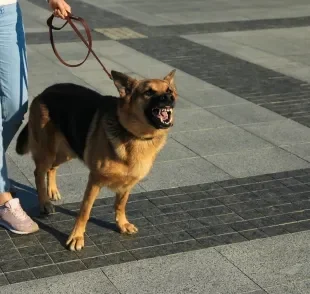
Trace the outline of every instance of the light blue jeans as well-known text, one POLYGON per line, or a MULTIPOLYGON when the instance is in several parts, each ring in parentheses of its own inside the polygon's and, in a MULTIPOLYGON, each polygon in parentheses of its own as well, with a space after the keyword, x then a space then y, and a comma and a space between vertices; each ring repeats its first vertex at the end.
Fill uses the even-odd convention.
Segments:
POLYGON ((5 153, 11 141, 21 125, 24 115, 27 111, 28 107, 28 87, 27 64, 27 57, 23 21, 20 7, 18 3, 8 5, 0 6, 0 135, 0 193, 9 191, 10 187, 5 156, 5 153))

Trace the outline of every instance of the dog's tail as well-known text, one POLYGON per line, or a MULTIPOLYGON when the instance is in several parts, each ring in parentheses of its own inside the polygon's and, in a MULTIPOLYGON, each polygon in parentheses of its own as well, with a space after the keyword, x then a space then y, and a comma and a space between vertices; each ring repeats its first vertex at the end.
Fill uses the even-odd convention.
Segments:
POLYGON ((16 150, 16 151, 19 155, 23 155, 29 152, 28 141, 28 132, 29 134, 28 127, 28 122, 25 127, 22 130, 19 135, 17 139, 16 150))

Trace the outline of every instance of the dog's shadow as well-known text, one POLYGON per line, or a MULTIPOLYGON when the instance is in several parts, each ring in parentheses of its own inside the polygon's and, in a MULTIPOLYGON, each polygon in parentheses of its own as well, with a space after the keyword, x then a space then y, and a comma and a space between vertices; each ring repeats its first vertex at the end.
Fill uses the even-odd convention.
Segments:
MULTIPOLYGON (((41 232, 43 231, 53 236, 63 247, 67 248, 66 243, 69 234, 60 231, 53 226, 53 215, 50 216, 42 215, 41 216, 38 201, 37 191, 32 187, 19 183, 11 179, 11 184, 16 192, 16 197, 19 198, 21 204, 23 208, 31 217, 35 219, 40 228, 39 234, 46 234, 41 232), (51 222, 48 221, 50 218, 51 222)), ((88 222, 93 224, 97 226, 108 230, 113 232, 119 232, 115 224, 110 222, 98 219, 94 217, 90 217, 88 222)), ((76 211, 72 211, 66 208, 57 205, 55 208, 57 213, 59 213, 74 217, 78 216, 76 211)))

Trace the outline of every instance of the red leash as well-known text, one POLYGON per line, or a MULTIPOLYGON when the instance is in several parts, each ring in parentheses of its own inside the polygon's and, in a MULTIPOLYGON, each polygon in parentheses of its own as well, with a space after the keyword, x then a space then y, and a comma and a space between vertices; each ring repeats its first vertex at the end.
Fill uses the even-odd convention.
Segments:
POLYGON ((56 56, 62 64, 63 64, 69 67, 76 67, 80 66, 86 61, 90 54, 91 52, 111 80, 113 79, 111 75, 107 70, 103 64, 95 53, 92 48, 92 38, 91 33, 89 27, 84 19, 80 17, 69 14, 64 25, 60 27, 55 27, 53 24, 54 15, 52 15, 48 18, 47 23, 49 30, 50 40, 52 48, 56 56), (56 49, 52 30, 58 30, 58 31, 64 28, 68 23, 69 23, 75 32, 83 42, 88 49, 87 55, 83 61, 77 64, 70 64, 63 60, 56 49), (85 30, 87 36, 87 40, 86 40, 78 29, 73 22, 73 20, 78 21, 82 24, 85 30))

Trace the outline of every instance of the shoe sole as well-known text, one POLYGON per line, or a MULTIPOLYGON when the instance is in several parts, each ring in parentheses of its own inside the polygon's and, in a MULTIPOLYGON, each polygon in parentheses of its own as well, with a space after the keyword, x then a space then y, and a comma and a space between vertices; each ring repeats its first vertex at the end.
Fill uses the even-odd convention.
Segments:
POLYGON ((21 231, 14 230, 14 228, 13 228, 7 223, 0 220, 0 226, 1 226, 13 233, 20 235, 25 235, 33 233, 38 231, 40 229, 38 228, 34 230, 29 232, 21 231))

